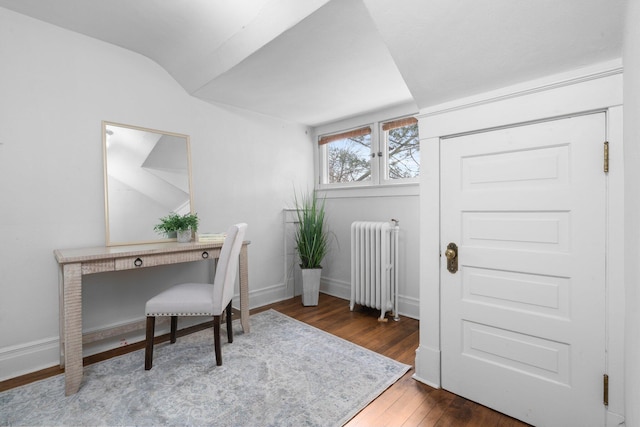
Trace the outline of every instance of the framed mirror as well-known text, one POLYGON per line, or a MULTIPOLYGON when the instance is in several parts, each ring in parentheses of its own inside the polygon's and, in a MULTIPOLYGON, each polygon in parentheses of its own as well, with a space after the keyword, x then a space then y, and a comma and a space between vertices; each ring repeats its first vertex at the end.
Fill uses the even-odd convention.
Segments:
POLYGON ((154 229, 160 218, 174 212, 181 215, 193 211, 191 175, 190 141, 187 135, 103 121, 102 126, 104 161, 105 209, 106 231, 106 246, 112 246, 176 240, 156 233, 154 229))

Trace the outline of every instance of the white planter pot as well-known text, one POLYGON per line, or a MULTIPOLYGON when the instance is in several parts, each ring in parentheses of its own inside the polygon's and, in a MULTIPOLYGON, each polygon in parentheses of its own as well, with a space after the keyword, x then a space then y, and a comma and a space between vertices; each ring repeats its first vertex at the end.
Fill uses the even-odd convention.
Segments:
POLYGON ((191 241, 192 233, 193 232, 189 229, 187 230, 178 230, 177 233, 177 241, 180 243, 187 243, 191 241))
POLYGON ((302 269, 302 286, 303 290, 302 297, 302 302, 304 306, 317 306, 318 304, 320 284, 320 279, 322 270, 320 267, 315 269, 302 269))

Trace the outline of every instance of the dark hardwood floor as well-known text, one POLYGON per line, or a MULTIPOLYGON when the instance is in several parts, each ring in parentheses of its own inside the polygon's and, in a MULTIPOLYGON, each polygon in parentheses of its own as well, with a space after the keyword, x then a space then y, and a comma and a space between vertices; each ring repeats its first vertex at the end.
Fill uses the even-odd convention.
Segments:
MULTIPOLYGON (((441 389, 434 389, 413 379, 414 370, 412 369, 346 424, 350 427, 414 426, 523 427, 528 425, 519 421, 441 389)), ((252 314, 269 309, 273 309, 301 321, 406 364, 414 366, 415 352, 419 343, 419 321, 401 316, 401 321, 378 322, 378 311, 358 306, 352 313, 349 309, 349 301, 321 294, 318 307, 304 307, 299 297, 251 310, 252 314)), ((61 373, 60 367, 54 367, 20 377, 0 382, 0 392, 15 387, 61 373)), ((140 342, 84 359, 84 365, 93 363, 143 348, 145 342, 140 342)), ((202 327, 179 331, 179 336, 202 329, 202 327)), ((155 338, 157 343, 168 339, 168 335, 155 338)))

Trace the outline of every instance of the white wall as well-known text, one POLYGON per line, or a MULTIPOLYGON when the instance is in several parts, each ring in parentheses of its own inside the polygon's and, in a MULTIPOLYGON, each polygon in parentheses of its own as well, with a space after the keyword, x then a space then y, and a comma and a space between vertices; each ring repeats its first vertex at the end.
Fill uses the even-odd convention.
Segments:
MULTIPOLYGON (((202 230, 223 230, 232 222, 245 221, 249 224, 249 271, 251 306, 261 305, 283 297, 283 272, 282 209, 291 199, 293 186, 312 186, 312 143, 303 126, 221 106, 212 106, 188 95, 160 66, 143 56, 0 8, 0 200, 0 236, 0 380, 58 364, 58 267, 53 256, 54 249, 105 245, 101 120, 105 120, 191 135, 195 210, 200 214, 202 230)), ((184 265, 154 269, 89 276, 84 284, 84 331, 99 329, 112 324, 142 319, 144 301, 159 289, 177 281, 205 279, 207 272, 203 265, 184 265)))
POLYGON ((626 426, 640 426, 640 262, 640 196, 640 31, 640 2, 630 0, 627 4, 623 59, 624 65, 624 154, 625 176, 625 290, 626 294, 625 351, 625 404, 626 426))

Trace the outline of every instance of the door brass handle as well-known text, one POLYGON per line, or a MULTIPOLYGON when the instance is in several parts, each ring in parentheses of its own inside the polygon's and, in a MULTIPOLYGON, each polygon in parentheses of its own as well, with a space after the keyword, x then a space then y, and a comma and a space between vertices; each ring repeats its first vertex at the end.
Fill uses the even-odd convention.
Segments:
POLYGON ((445 251, 445 255, 448 260, 451 260, 455 258, 456 256, 456 251, 452 249, 448 249, 445 251))
POLYGON ((449 243, 445 252, 445 256, 447 259, 447 270, 452 274, 457 272, 458 268, 458 246, 454 243, 449 243))

